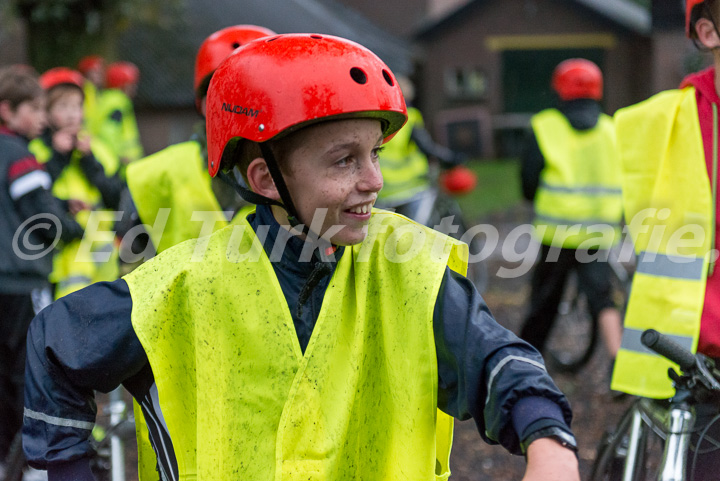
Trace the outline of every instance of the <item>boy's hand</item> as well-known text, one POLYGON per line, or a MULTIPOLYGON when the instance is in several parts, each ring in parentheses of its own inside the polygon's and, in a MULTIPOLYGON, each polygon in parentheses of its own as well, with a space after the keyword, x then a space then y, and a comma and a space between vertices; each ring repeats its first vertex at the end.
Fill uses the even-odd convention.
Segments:
POLYGON ((70 214, 74 216, 78 214, 81 210, 91 210, 92 206, 83 201, 76 199, 68 199, 67 201, 68 207, 70 214))
POLYGON ((580 481, 578 462, 576 455, 571 449, 564 447, 558 442, 551 438, 541 438, 534 441, 528 446, 527 453, 527 464, 525 474, 522 481, 580 481))
POLYGON ((76 129, 61 129, 54 133, 52 139, 52 145, 53 149, 62 154, 66 154, 72 151, 75 147, 77 137, 77 133, 76 129))
POLYGON ((91 153, 90 140, 91 138, 88 132, 81 131, 77 135, 76 145, 75 148, 80 151, 84 155, 88 155, 91 153))

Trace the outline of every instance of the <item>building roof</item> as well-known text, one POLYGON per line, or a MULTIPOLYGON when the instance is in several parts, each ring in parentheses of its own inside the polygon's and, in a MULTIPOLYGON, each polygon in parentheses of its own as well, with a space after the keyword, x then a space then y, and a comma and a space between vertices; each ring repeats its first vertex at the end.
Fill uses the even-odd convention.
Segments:
MULTIPOLYGON (((641 35, 650 35, 652 25, 651 14, 649 10, 629 0, 569 0, 555 0, 574 4, 578 7, 599 15, 617 28, 641 35)), ((490 0, 469 0, 443 16, 429 20, 419 26, 414 36, 420 38, 432 34, 451 23, 466 17, 469 11, 481 7, 490 2, 490 0)))
POLYGON ((412 48, 407 42, 388 33, 357 12, 330 0, 188 0, 184 19, 170 29, 159 26, 135 26, 124 33, 119 40, 118 49, 124 59, 136 63, 141 70, 141 80, 137 100, 138 105, 149 107, 181 107, 192 106, 194 101, 192 86, 195 55, 202 41, 213 32, 228 26, 238 24, 255 24, 269 28, 279 33, 321 33, 340 36, 357 42, 365 46, 382 58, 395 73, 408 74, 412 69, 412 48))

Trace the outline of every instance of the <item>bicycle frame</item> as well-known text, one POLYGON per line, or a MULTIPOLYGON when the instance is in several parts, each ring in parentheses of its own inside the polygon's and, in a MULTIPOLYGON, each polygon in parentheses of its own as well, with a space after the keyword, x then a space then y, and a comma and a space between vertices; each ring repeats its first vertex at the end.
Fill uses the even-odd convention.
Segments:
POLYGON ((682 392, 671 401, 669 408, 661 406, 656 400, 642 398, 633 405, 629 433, 629 441, 622 481, 635 481, 638 470, 638 460, 644 452, 648 430, 652 430, 665 440, 664 454, 657 481, 685 481, 685 476, 687 465, 687 456, 690 445, 690 435, 695 423, 695 414, 691 408, 685 401, 682 392))

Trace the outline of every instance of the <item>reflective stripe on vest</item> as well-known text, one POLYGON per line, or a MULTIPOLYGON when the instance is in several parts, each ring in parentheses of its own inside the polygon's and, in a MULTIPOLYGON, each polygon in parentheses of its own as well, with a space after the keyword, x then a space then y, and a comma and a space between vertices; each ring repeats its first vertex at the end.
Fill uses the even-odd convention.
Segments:
POLYGON ((545 161, 540 183, 535 199, 535 220, 536 232, 543 244, 569 248, 610 248, 619 238, 619 224, 621 217, 621 187, 619 159, 617 155, 614 131, 611 118, 601 113, 597 126, 586 131, 575 130, 562 113, 555 109, 549 109, 532 116, 532 126, 545 161))
POLYGON ((128 165, 126 173, 128 186, 141 221, 145 225, 155 248, 160 252, 181 242, 211 233, 226 226, 228 222, 211 187, 211 182, 201 150, 201 145, 195 141, 187 141, 167 148, 161 151, 128 165))
POLYGON ((617 136, 623 167, 623 188, 626 223, 639 256, 626 315, 622 344, 616 359, 612 383, 613 389, 644 397, 667 398, 675 394, 666 371, 673 364, 641 346, 640 336, 645 329, 653 328, 668 335, 694 352, 697 346, 710 252, 712 245, 712 198, 705 160, 694 88, 663 92, 637 105, 620 110, 616 115, 617 136))
POLYGON ((333 275, 305 354, 301 351, 293 321, 274 271, 259 241, 246 221, 210 235, 203 259, 192 260, 197 242, 186 242, 166 251, 126 276, 133 301, 132 324, 147 354, 157 383, 160 406, 171 436, 181 479, 226 479, 331 481, 343 479, 384 480, 420 480, 447 479, 453 419, 437 410, 437 367, 433 331, 433 310, 446 266, 465 274, 468 247, 396 215, 375 210, 364 243, 346 249, 333 275))
POLYGON ((383 179, 383 187, 378 196, 380 202, 390 202, 400 200, 408 200, 414 195, 428 188, 428 160, 425 155, 411 139, 412 132, 414 127, 423 127, 423 118, 418 109, 411 107, 408 110, 408 121, 395 135, 391 140, 384 144, 379 158, 383 179))

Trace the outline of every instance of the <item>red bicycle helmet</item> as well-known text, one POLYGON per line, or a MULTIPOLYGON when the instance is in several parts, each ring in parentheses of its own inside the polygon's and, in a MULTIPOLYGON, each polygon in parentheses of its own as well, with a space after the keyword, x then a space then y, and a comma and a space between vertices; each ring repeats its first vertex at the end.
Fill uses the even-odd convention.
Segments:
POLYGON ((470 192, 476 187, 477 181, 477 177, 469 168, 462 166, 457 166, 447 171, 442 173, 440 177, 440 183, 445 191, 452 195, 462 195, 470 192))
POLYGON ((239 47, 255 39, 276 34, 271 30, 263 27, 252 25, 237 25, 222 29, 210 35, 201 45, 196 57, 194 79, 194 89, 197 101, 206 94, 206 88, 198 90, 203 83, 207 88, 207 77, 213 73, 220 63, 239 47))
POLYGON ((51 69, 50 69, 41 75, 38 80, 43 89, 47 91, 48 90, 59 85, 72 85, 77 87, 82 90, 83 87, 84 79, 80 72, 64 67, 56 67, 51 69))
POLYGON ((210 83, 207 98, 207 115, 208 163, 210 175, 215 177, 223 162, 223 155, 234 152, 234 148, 226 148, 241 138, 261 143, 309 124, 331 118, 376 118, 383 121, 383 134, 386 140, 403 126, 407 117, 407 109, 400 89, 390 69, 373 53, 357 43, 333 36, 314 34, 288 34, 248 43, 235 51, 218 67, 210 83))
POLYGON ((106 74, 106 88, 122 88, 130 84, 136 83, 139 81, 140 73, 136 65, 130 62, 122 61, 112 63, 108 66, 106 74))
POLYGON ((102 67, 104 63, 104 59, 98 55, 89 55, 83 57, 79 60, 77 68, 84 76, 90 71, 102 67))
POLYGON ((603 78, 602 73, 596 64, 588 60, 580 58, 566 60, 562 62, 555 68, 552 78, 552 87, 563 101, 586 98, 597 100, 601 100, 603 92, 603 78))

